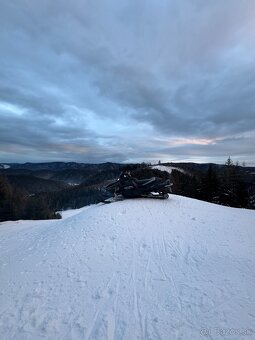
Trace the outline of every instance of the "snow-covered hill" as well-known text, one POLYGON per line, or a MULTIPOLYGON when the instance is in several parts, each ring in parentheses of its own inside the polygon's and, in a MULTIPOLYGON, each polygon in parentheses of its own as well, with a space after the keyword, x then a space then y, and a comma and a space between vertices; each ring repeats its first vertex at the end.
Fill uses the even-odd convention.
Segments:
POLYGON ((187 173, 187 172, 180 168, 171 166, 159 165, 155 165, 151 167, 154 169, 156 169, 161 171, 165 171, 169 173, 170 175, 174 169, 175 170, 176 170, 185 174, 187 173))
POLYGON ((171 195, 170 199, 165 201, 140 199, 117 202, 110 205, 96 205, 65 216, 64 220, 7 222, 0 224, 0 339, 7 339, 138 339, 223 339, 222 334, 227 335, 226 339, 255 339, 255 294, 254 290, 255 274, 255 212, 218 206, 182 197, 171 195))

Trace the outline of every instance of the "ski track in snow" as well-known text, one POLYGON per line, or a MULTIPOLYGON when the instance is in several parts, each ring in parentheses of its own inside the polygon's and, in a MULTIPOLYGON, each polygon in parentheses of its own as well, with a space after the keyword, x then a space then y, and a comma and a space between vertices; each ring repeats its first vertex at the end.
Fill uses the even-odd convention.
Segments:
POLYGON ((251 336, 239 335, 226 336, 232 340, 255 339, 255 299, 254 295, 255 269, 255 211, 227 208, 171 194, 170 199, 163 201, 140 199, 118 202, 108 205, 96 205, 80 209, 75 216, 73 212, 63 220, 6 222, 0 225, 0 339, 27 339, 128 339, 224 339, 214 332, 215 328, 249 330, 251 336), (209 329, 211 333, 206 337, 200 336, 201 329, 209 329))

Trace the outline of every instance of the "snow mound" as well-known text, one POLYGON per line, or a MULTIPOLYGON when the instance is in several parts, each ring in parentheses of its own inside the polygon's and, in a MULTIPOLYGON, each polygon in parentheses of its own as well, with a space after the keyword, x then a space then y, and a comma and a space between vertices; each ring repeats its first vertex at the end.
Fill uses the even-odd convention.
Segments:
POLYGON ((7 339, 162 339, 202 339, 204 334, 210 339, 222 339, 222 332, 232 332, 228 339, 251 339, 255 337, 255 300, 254 295, 255 269, 255 211, 223 207, 187 198, 171 195, 170 199, 164 201, 140 199, 128 200, 107 205, 93 205, 63 220, 47 221, 24 221, 3 223, 0 228, 0 339, 7 339))

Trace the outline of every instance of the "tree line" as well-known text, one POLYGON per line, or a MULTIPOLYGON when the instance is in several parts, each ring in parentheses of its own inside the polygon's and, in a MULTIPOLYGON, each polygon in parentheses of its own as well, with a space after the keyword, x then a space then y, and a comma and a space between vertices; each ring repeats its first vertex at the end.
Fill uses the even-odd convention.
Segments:
POLYGON ((61 218, 61 216, 55 213, 55 210, 50 208, 47 201, 44 200, 43 197, 35 195, 30 195, 25 191, 21 189, 14 185, 11 185, 6 176, 0 174, 0 222, 9 220, 30 219, 48 219, 61 218))
POLYGON ((230 156, 225 163, 222 171, 217 170, 212 164, 210 164, 205 174, 201 175, 186 175, 173 169, 172 176, 174 184, 174 193, 198 199, 217 204, 233 207, 255 209, 255 189, 253 184, 247 184, 240 172, 239 165, 237 162, 235 165, 230 156))

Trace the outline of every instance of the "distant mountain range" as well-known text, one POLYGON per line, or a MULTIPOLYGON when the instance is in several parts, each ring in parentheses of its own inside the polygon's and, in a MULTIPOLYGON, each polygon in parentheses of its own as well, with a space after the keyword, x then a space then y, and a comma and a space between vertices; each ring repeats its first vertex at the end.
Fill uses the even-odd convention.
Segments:
MULTIPOLYGON (((22 164, 18 163, 10 163, 0 164, 0 174, 6 175, 11 183, 14 184, 30 193, 49 192, 58 191, 79 185, 88 186, 99 184, 107 180, 117 178, 122 169, 126 167, 126 164, 112 163, 91 164, 71 162, 58 162, 36 163, 31 163, 27 162, 22 164)), ((204 175, 208 170, 210 164, 219 176, 224 172, 225 165, 206 163, 202 164, 194 163, 176 163, 170 162, 168 163, 162 163, 162 165, 171 167, 186 171, 188 173, 195 175, 199 177, 204 175)), ((246 167, 238 166, 238 170, 245 183, 250 184, 255 183, 255 167, 246 167)))
POLYGON ((83 184, 89 185, 98 183, 104 180, 111 179, 117 177, 120 171, 125 165, 121 164, 111 163, 94 164, 55 162, 48 163, 26 163, 22 164, 16 163, 0 164, 0 174, 3 174, 7 176, 10 182, 15 184, 21 188, 26 190, 31 193, 58 191, 66 188, 69 186, 73 186, 83 184))
POLYGON ((105 169, 110 167, 111 168, 115 168, 116 165, 121 165, 117 163, 105 162, 107 163, 91 164, 86 163, 66 162, 53 162, 35 163, 27 162, 25 163, 10 163, 0 164, 0 168, 5 169, 9 168, 16 169, 38 170, 53 170, 57 171, 71 169, 92 169, 103 168, 105 169))

